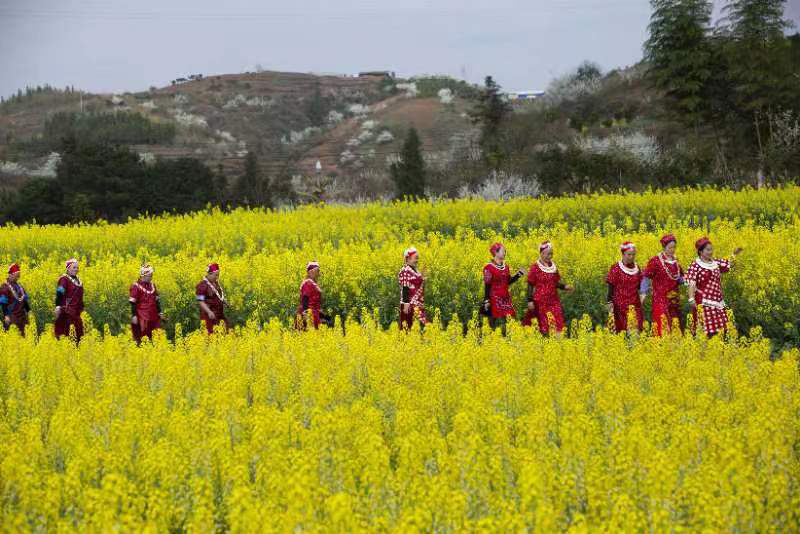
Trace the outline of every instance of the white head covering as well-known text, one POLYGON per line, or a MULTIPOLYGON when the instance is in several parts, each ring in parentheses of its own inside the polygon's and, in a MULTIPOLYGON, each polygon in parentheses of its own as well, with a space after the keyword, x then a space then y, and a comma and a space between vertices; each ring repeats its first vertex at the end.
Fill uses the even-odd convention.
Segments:
POLYGON ((143 265, 142 265, 139 272, 140 276, 145 276, 153 273, 154 272, 154 268, 149 264, 145 264, 143 265))

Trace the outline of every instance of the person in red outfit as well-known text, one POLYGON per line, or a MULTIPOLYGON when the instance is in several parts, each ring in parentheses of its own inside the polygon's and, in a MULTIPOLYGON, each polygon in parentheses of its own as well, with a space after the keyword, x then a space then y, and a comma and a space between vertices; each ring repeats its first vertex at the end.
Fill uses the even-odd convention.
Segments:
POLYGON ((139 279, 129 289, 129 301, 131 305, 131 326, 133 338, 137 345, 141 343, 142 336, 152 339, 152 331, 161 328, 161 323, 164 318, 162 314, 159 293, 153 281, 154 268, 148 264, 141 266, 139 279))
POLYGON ((30 310, 30 306, 28 296, 24 289, 19 283, 19 279, 21 275, 19 264, 14 263, 9 267, 7 281, 0 288, 0 309, 2 310, 3 328, 7 331, 12 325, 17 327, 21 334, 24 336, 30 310))
POLYGON ((512 276, 510 267, 505 263, 506 249, 501 243, 495 243, 490 247, 491 261, 483 268, 484 296, 483 313, 489 317, 490 328, 494 329, 500 324, 503 335, 506 335, 506 325, 508 317, 515 317, 515 313, 509 289, 512 284, 525 274, 524 270, 520 269, 512 276))
POLYGON ((201 322, 203 321, 209 334, 212 334, 215 326, 219 324, 223 325, 226 332, 229 327, 224 311, 227 303, 225 299, 224 291, 219 281, 220 272, 220 268, 217 263, 213 263, 208 266, 206 275, 201 282, 196 285, 196 299, 199 305, 201 322))
POLYGON ((688 268, 686 276, 688 284, 688 300, 694 320, 694 330, 696 330, 698 319, 697 306, 701 304, 703 308, 702 319, 703 329, 709 338, 719 333, 727 330, 728 317, 726 311, 727 306, 724 300, 721 282, 722 274, 729 272, 733 266, 735 258, 743 249, 735 248, 730 260, 724 259, 714 259, 713 254, 713 247, 711 241, 705 236, 696 242, 695 246, 698 256, 688 268))
POLYGON ((416 317, 422 329, 427 323, 427 319, 424 306, 424 275, 417 269, 419 258, 419 254, 416 248, 412 247, 404 251, 404 258, 405 264, 398 274, 398 281, 401 289, 399 322, 401 330, 409 331, 416 317))
POLYGON ((652 285, 652 311, 651 320, 655 328, 656 335, 661 336, 665 326, 668 333, 671 329, 673 323, 676 319, 680 325, 680 287, 684 282, 684 271, 675 256, 676 239, 671 233, 661 237, 662 252, 650 259, 643 272, 644 276, 640 290, 641 294, 646 295, 652 285))
POLYGON ((322 323, 332 327, 333 322, 331 317, 322 310, 322 292, 317 282, 320 275, 320 266, 318 262, 312 261, 307 264, 307 275, 301 284, 300 289, 300 299, 297 311, 296 327, 300 330, 307 331, 309 318, 310 316, 312 326, 317 330, 322 323))
POLYGON ((633 243, 627 241, 621 245, 622 260, 611 266, 607 276, 608 293, 607 298, 609 313, 613 315, 615 332, 624 332, 628 330, 628 310, 633 307, 636 317, 638 331, 642 331, 643 325, 642 302, 644 296, 639 293, 643 277, 643 273, 635 261, 636 248, 633 243))
POLYGON ((548 335, 551 321, 557 333, 563 332, 565 323, 558 290, 572 291, 573 287, 563 284, 558 269, 553 260, 553 245, 548 241, 544 241, 539 248, 539 259, 533 263, 528 271, 528 291, 527 295, 528 305, 528 310, 522 325, 530 326, 534 317, 536 317, 541 334, 548 335))
POLYGON ((78 261, 73 258, 66 262, 66 272, 59 278, 56 289, 55 310, 55 335, 57 339, 69 335, 73 326, 75 331, 75 341, 79 342, 83 335, 83 325, 81 314, 84 309, 84 288, 81 281, 78 277, 79 267, 78 261))

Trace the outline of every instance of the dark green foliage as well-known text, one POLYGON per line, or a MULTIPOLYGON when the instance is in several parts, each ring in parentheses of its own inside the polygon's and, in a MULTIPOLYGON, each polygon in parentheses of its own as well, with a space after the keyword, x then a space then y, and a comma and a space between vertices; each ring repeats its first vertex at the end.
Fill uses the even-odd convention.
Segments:
POLYGON ((320 86, 317 84, 310 97, 308 98, 306 106, 306 114, 312 126, 319 127, 323 126, 326 122, 326 118, 331 108, 330 100, 323 97, 321 91, 320 86))
POLYGON ((471 113, 472 120, 481 126, 481 137, 480 142, 484 157, 490 168, 495 169, 500 167, 507 155, 502 134, 502 126, 512 111, 511 107, 501 92, 501 88, 490 75, 485 78, 485 86, 478 96, 476 103, 471 113))
POLYGON ((55 178, 39 178, 28 181, 22 188, 5 200, 1 216, 4 221, 23 223, 35 220, 40 223, 61 223, 100 220, 119 222, 143 213, 184 212, 201 210, 208 204, 216 201, 214 174, 200 161, 189 158, 167 161, 158 161, 149 167, 142 164, 138 155, 126 148, 112 145, 79 143, 73 138, 67 138, 59 149, 63 156, 55 178))
POLYGON ((450 89, 453 94, 459 98, 471 100, 477 98, 480 93, 480 89, 476 86, 462 80, 458 80, 447 76, 429 76, 425 77, 414 78, 410 80, 416 84, 418 96, 423 98, 436 97, 441 89, 450 89))
POLYGON ((392 164, 390 169, 392 178, 395 183, 398 198, 423 198, 425 194, 426 173, 424 160, 422 155, 420 139, 416 129, 412 127, 408 132, 400 156, 401 161, 392 164))
POLYGON ((674 102, 670 108, 682 119, 691 124, 696 124, 701 118, 704 108, 704 94, 712 69, 710 63, 712 56, 711 44, 708 35, 713 3, 709 0, 651 0, 653 11, 649 28, 650 36, 645 45, 645 58, 649 66, 649 77, 657 88, 663 91, 674 102))
POLYGON ((172 142, 176 134, 176 126, 171 123, 155 123, 139 113, 122 111, 113 113, 92 113, 60 112, 51 116, 45 121, 43 138, 46 142, 55 147, 66 137, 75 137, 86 143, 139 144, 166 144, 172 142))

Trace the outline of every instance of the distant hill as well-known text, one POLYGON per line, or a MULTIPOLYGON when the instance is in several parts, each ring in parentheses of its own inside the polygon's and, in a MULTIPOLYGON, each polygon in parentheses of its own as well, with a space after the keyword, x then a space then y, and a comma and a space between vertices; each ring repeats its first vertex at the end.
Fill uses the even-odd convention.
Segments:
MULTIPOLYGON (((109 138, 118 134, 124 143, 147 158, 194 157, 232 177, 241 173, 246 151, 255 151, 264 170, 303 175, 315 174, 317 160, 322 164, 322 175, 344 177, 370 171, 384 172, 401 145, 406 129, 413 124, 420 132, 426 157, 433 164, 446 161, 455 151, 469 144, 478 133, 465 114, 470 105, 463 97, 470 89, 465 83, 433 77, 402 81, 384 75, 344 76, 275 72, 253 72, 207 76, 141 92, 114 94, 93 94, 71 89, 32 88, 0 104, 0 186, 12 190, 30 176, 51 174, 57 157, 51 153, 64 124, 83 124, 89 116, 93 122, 113 122, 98 134, 109 138), (147 132, 130 135, 131 129, 122 130, 121 121, 141 133, 143 121, 147 132), (454 89, 440 96, 438 91, 448 86, 454 89), (121 119, 113 121, 105 115, 116 115, 121 119)), ((98 132, 97 126, 85 125, 89 132, 98 132)))

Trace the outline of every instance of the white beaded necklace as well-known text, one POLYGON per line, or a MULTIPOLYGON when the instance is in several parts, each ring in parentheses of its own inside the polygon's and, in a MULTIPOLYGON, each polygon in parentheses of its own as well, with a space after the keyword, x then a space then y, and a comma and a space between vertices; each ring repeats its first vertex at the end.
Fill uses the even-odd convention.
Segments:
POLYGON ((635 275, 639 273, 639 269, 638 265, 634 263, 634 264, 633 268, 627 268, 622 261, 618 261, 618 265, 622 271, 626 274, 631 275, 635 275))
POLYGON ((702 268, 713 271, 719 269, 718 263, 712 259, 711 262, 707 262, 698 256, 696 263, 702 268))
POLYGON ((549 267, 545 265, 540 261, 542 260, 537 260, 537 264, 541 271, 551 274, 556 272, 557 268, 555 262, 551 260, 551 264, 549 267))

